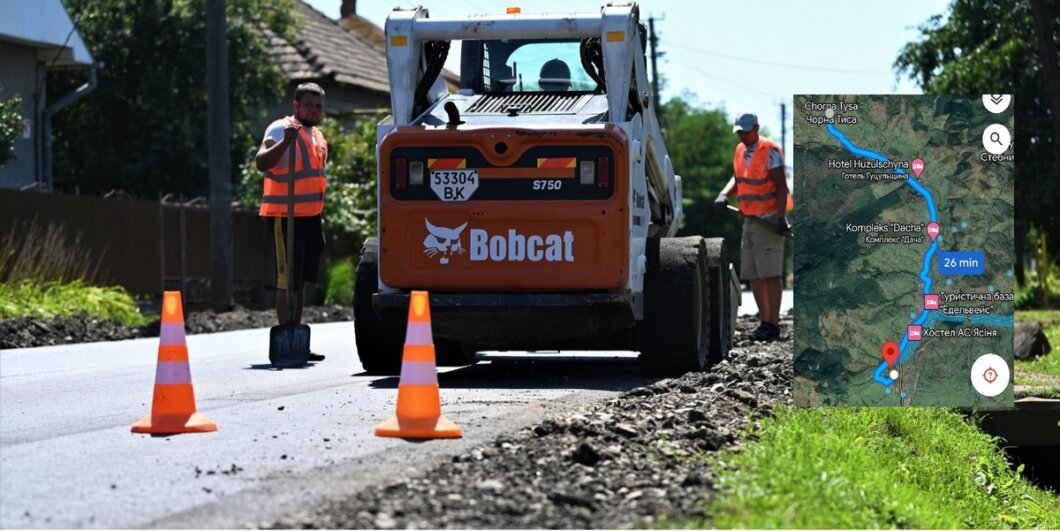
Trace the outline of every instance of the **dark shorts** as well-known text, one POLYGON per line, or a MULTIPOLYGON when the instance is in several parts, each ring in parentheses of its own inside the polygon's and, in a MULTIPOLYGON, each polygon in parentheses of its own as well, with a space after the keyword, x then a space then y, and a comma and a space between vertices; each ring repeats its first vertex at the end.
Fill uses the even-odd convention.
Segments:
MULTIPOLYGON (((325 242, 321 216, 296 217, 294 225, 294 266, 293 271, 294 289, 300 289, 305 282, 317 282, 320 265, 320 258, 325 242)), ((274 289, 287 289, 286 255, 287 223, 286 217, 265 217, 263 221, 268 256, 267 260, 270 265, 270 277, 266 279, 266 287, 274 289)))

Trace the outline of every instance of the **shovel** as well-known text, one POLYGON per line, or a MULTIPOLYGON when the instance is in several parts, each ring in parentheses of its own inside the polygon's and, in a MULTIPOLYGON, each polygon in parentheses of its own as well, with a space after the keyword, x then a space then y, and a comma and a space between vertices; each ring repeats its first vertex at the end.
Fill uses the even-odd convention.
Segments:
POLYGON ((295 144, 300 140, 296 138, 291 144, 288 156, 289 162, 286 240, 287 314, 287 324, 272 327, 270 331, 270 341, 269 360, 275 366, 281 368, 302 367, 308 363, 310 339, 310 329, 308 325, 294 323, 294 261, 294 233, 295 161, 296 153, 295 144))
MULTIPOLYGON (((789 227, 788 231, 778 232, 776 225, 756 216, 745 216, 746 219, 749 219, 756 223, 760 224, 767 227, 776 234, 789 238, 793 238, 793 234, 789 227)), ((742 215, 738 207, 730 205, 725 205, 727 210, 742 215)))

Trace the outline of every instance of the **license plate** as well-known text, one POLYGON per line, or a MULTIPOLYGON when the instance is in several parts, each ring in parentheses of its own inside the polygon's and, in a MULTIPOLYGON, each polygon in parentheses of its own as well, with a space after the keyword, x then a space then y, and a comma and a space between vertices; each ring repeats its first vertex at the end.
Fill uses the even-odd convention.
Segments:
POLYGON ((438 198, 447 202, 468 200, 479 186, 479 178, 477 169, 460 169, 456 170, 431 170, 430 175, 430 186, 438 198))

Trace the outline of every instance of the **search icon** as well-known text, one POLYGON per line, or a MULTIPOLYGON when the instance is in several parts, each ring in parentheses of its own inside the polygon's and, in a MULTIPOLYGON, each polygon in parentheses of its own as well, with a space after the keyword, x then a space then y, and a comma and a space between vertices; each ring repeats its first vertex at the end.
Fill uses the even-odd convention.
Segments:
POLYGON ((1011 138, 1009 130, 1003 125, 995 123, 989 126, 983 131, 982 138, 982 143, 985 150, 992 154, 997 155, 1003 154, 1009 149, 1011 142, 1011 138))

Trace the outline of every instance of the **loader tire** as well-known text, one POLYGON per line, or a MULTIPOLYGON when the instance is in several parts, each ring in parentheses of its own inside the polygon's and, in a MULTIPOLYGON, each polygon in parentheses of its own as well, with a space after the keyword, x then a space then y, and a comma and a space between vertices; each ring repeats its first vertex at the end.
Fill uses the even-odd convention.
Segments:
POLYGON ((379 316, 372 305, 372 297, 378 290, 378 238, 370 238, 365 241, 357 267, 353 299, 354 309, 354 330, 358 356, 365 371, 370 374, 383 375, 395 375, 400 373, 403 344, 403 323, 394 323, 384 322, 379 316))
POLYGON ((647 268, 644 281, 644 318, 637 323, 635 333, 640 365, 645 372, 671 375, 682 374, 689 371, 700 371, 706 368, 710 337, 711 306, 707 296, 708 284, 705 241, 701 236, 680 238, 650 238, 646 246, 647 268))
POLYGON ((463 366, 476 364, 476 353, 474 348, 470 345, 465 345, 457 340, 442 338, 434 338, 436 350, 438 366, 463 366))
POLYGON ((729 286, 730 263, 726 251, 724 238, 707 238, 705 242, 707 268, 708 272, 708 298, 711 309, 710 318, 710 338, 708 356, 708 360, 712 365, 728 359, 733 337, 733 324, 732 295, 729 286))

